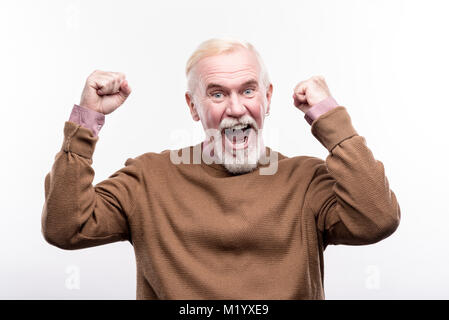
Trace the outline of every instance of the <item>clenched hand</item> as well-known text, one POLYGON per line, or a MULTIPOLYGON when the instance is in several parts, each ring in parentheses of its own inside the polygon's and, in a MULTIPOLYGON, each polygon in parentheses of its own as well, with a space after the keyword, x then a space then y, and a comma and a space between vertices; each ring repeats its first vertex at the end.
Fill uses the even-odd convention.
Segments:
POLYGON ((322 76, 314 76, 307 80, 298 83, 294 90, 293 98, 294 100, 294 105, 299 109, 305 113, 314 105, 331 96, 330 92, 325 80, 322 76))
POLYGON ((122 105, 131 93, 131 89, 128 84, 125 74, 118 72, 109 72, 96 70, 87 78, 81 98, 80 106, 87 108, 106 115, 112 112, 122 105))

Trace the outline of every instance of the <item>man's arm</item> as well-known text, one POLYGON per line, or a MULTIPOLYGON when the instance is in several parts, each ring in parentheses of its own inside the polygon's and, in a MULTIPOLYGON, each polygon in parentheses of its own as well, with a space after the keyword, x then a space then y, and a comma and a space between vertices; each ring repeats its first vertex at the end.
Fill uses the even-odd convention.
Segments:
MULTIPOLYGON (((305 197, 306 206, 312 211, 316 218, 318 229, 323 238, 323 244, 346 244, 357 245, 375 243, 391 235, 399 225, 400 217, 400 208, 394 193, 390 189, 383 165, 380 161, 376 160, 366 144, 365 138, 359 135, 353 127, 349 115, 345 107, 339 106, 321 115, 313 121, 311 129, 312 133, 329 152, 325 162, 318 158, 313 168, 314 175, 305 197)), ((307 97, 306 91, 315 92, 315 96, 319 97, 318 90, 311 82, 324 81, 324 79, 315 79, 301 85, 298 89, 307 97)), ((311 109, 304 106, 306 112, 311 109)))
MULTIPOLYGON (((130 234, 127 219, 133 213, 136 195, 140 187, 141 171, 138 160, 128 159, 125 164, 126 166, 112 175, 108 179, 93 186, 94 171, 91 166, 94 149, 98 139, 92 130, 84 127, 79 123, 67 121, 64 128, 64 140, 61 150, 56 156, 52 169, 45 179, 45 202, 42 214, 42 232, 47 242, 64 249, 76 249, 99 245, 122 240, 130 240, 130 234)), ((118 94, 115 90, 122 90, 123 79, 117 87, 110 83, 114 77, 113 73, 100 75, 93 73, 87 81, 99 82, 106 79, 101 87, 88 87, 86 82, 87 90, 98 90, 102 88, 104 95, 111 95, 118 94)), ((99 105, 92 104, 92 100, 86 99, 86 87, 81 100, 86 108, 95 112, 100 111, 91 108, 99 105)), ((125 95, 130 95, 128 90, 125 95)))
POLYGON ((317 226, 323 237, 324 245, 331 244, 345 244, 358 245, 375 243, 391 235, 399 225, 400 217, 400 208, 394 193, 390 190, 389 185, 382 162, 376 160, 366 144, 365 138, 358 135, 352 126, 349 115, 344 107, 340 106, 321 116, 313 122, 311 130, 313 134, 330 152, 325 162, 319 160, 314 166, 314 176, 308 188, 306 196, 306 204, 316 216, 317 226))

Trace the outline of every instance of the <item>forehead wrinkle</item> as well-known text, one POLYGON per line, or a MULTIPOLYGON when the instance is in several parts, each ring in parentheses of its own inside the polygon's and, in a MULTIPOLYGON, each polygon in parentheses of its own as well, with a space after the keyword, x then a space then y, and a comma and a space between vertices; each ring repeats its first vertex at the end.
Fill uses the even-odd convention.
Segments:
POLYGON ((230 74, 230 75, 234 74, 238 74, 244 72, 255 73, 255 74, 259 73, 260 69, 255 66, 250 64, 246 64, 238 67, 239 68, 235 68, 235 66, 224 65, 220 65, 210 66, 204 70, 200 69, 200 73, 201 73, 207 76, 211 74, 224 75, 230 74))
POLYGON ((237 70, 235 71, 228 71, 216 73, 209 72, 211 73, 206 74, 201 77, 202 82, 204 87, 207 87, 209 83, 216 83, 225 86, 222 82, 222 80, 236 80, 243 77, 243 82, 246 82, 250 80, 254 80, 258 82, 259 76, 258 78, 257 72, 253 72, 246 70, 237 70))
MULTIPOLYGON (((213 65, 203 66, 203 68, 205 68, 209 69, 214 72, 216 72, 217 68, 218 70, 222 69, 229 69, 233 67, 237 69, 237 70, 241 70, 258 69, 258 66, 253 64, 246 63, 244 64, 240 64, 238 67, 233 64, 228 64, 224 63, 220 64, 216 63, 213 65)), ((225 71, 222 72, 226 72, 226 70, 225 71)))
POLYGON ((197 82, 202 91, 211 83, 225 84, 221 81, 227 81, 234 80, 245 77, 247 81, 250 78, 256 79, 260 85, 261 77, 261 67, 254 53, 250 52, 246 50, 240 50, 226 54, 215 56, 211 56, 201 59, 193 69, 196 77, 197 82))

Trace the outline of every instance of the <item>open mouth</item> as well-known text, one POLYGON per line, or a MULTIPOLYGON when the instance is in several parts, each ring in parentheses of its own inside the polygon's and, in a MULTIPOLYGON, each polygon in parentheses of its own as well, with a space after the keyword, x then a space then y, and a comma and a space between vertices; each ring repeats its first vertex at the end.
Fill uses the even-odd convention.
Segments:
POLYGON ((227 128, 223 130, 225 138, 230 144, 234 146, 234 148, 239 147, 247 147, 249 136, 253 127, 249 124, 240 124, 231 128, 227 128))

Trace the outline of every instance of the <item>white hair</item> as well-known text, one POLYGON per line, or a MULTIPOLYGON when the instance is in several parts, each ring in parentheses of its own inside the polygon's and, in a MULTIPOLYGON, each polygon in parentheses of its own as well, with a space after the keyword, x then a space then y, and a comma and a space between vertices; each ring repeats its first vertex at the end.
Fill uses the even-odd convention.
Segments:
POLYGON ((260 67, 260 75, 263 87, 264 86, 266 90, 270 84, 269 76, 265 65, 260 55, 256 50, 253 45, 248 42, 229 38, 212 38, 201 43, 196 49, 187 61, 186 65, 187 89, 193 94, 196 87, 196 78, 193 74, 195 65, 202 59, 210 56, 214 56, 226 53, 230 53, 241 48, 246 48, 255 54, 260 67))

